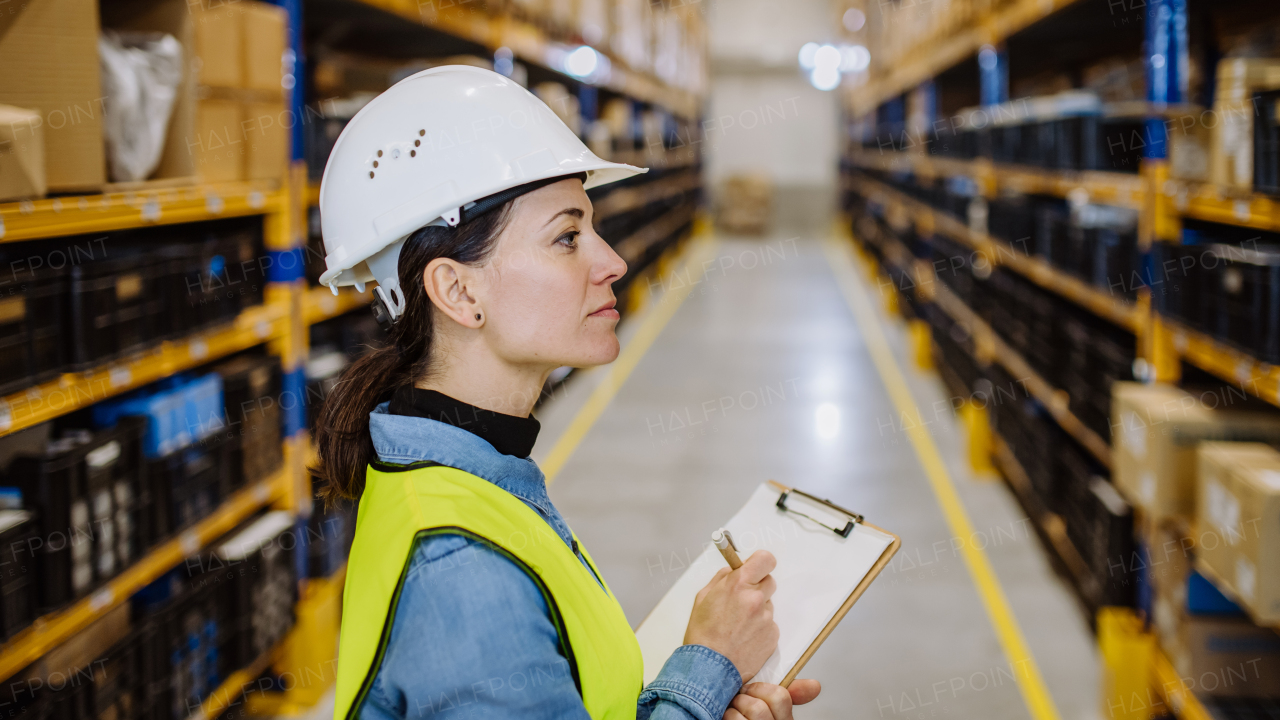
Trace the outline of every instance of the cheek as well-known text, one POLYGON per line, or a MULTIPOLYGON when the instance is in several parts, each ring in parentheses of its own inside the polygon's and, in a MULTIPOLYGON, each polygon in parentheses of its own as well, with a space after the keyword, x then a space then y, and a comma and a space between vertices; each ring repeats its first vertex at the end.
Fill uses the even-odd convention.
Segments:
POLYGON ((497 283, 500 289, 499 303, 505 336, 519 339, 522 343, 539 345, 573 331, 580 326, 583 298, 583 285, 561 269, 536 267, 507 274, 497 283))

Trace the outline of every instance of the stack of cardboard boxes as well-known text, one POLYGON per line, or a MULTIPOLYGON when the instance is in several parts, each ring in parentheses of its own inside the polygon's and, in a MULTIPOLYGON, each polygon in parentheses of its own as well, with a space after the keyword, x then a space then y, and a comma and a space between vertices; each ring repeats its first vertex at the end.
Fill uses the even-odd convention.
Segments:
POLYGON ((111 110, 102 90, 97 38, 103 29, 166 33, 182 44, 186 71, 169 120, 162 158, 149 180, 184 180, 208 182, 282 177, 287 165, 289 129, 293 123, 286 101, 293 69, 286 67, 285 11, 280 7, 252 0, 119 0, 99 6, 95 0, 30 0, 0 14, 0 133, 0 201, 39 197, 49 192, 99 192, 108 182, 102 115, 111 110))
POLYGON ((1259 120, 1260 109, 1253 104, 1254 93, 1280 89, 1280 59, 1268 58, 1227 58, 1218 63, 1215 96, 1212 117, 1199 124, 1211 129, 1210 175, 1212 183, 1245 192, 1252 192, 1254 185, 1254 155, 1255 125, 1259 120))
POLYGON ((201 180, 208 182, 281 178, 287 165, 290 129, 295 121, 285 103, 284 70, 284 65, 286 13, 281 7, 251 0, 203 0, 193 6, 194 40, 197 63, 193 79, 196 95, 194 132, 187 142, 201 180))
POLYGON ((1183 680, 1200 695, 1234 697, 1280 697, 1280 637, 1273 628, 1280 625, 1280 453, 1267 443, 1280 443, 1280 416, 1243 408, 1250 405, 1237 390, 1213 391, 1196 394, 1166 385, 1119 383, 1113 389, 1113 435, 1115 483, 1140 510, 1140 556, 1116 561, 1135 565, 1145 579, 1150 595, 1143 604, 1160 645, 1183 680))

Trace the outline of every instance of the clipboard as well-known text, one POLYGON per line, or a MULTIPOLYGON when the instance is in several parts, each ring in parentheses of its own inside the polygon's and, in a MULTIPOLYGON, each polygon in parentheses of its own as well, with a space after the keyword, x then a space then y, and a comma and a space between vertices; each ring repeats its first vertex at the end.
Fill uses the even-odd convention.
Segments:
MULTIPOLYGON (((748 502, 727 524, 744 559, 757 549, 764 548, 777 555, 779 564, 773 574, 778 581, 774 616, 782 632, 778 648, 750 682, 763 681, 788 686, 901 547, 900 537, 866 522, 864 517, 826 500, 771 480, 759 485, 748 502), (826 571, 832 568, 840 569, 834 577, 826 571)), ((710 542, 635 631, 645 660, 645 685, 656 676, 668 656, 681 645, 695 595, 726 562, 710 542)))

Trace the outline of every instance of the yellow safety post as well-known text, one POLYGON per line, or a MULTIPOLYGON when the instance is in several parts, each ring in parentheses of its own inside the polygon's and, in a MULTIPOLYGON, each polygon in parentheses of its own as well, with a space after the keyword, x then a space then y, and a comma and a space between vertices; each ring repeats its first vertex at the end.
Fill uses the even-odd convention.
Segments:
POLYGON ((295 717, 309 713, 336 680, 338 641, 345 568, 327 578, 308 580, 295 610, 296 624, 281 646, 272 670, 278 677, 282 692, 250 692, 246 694, 246 714, 256 716, 295 717))
POLYGON ((1111 720, 1149 720, 1153 714, 1153 707, 1160 702, 1152 691, 1150 680, 1150 668, 1155 646, 1154 636, 1143 631, 1143 625, 1132 609, 1119 607, 1103 607, 1097 617, 1099 647, 1103 668, 1102 714, 1111 720))
POLYGON ((908 331, 912 346, 912 353, 916 367, 921 370, 932 370, 934 366, 932 347, 931 329, 928 323, 923 320, 916 319, 908 322, 908 331))
POLYGON ((978 405, 971 400, 967 400, 960 408, 961 418, 967 432, 969 462, 974 473, 979 475, 995 473, 995 469, 992 463, 993 441, 988 414, 986 408, 978 405))

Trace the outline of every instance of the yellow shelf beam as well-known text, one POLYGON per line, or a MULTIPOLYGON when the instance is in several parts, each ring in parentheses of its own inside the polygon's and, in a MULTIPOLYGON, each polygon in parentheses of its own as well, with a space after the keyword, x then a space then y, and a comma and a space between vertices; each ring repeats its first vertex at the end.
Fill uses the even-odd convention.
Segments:
POLYGON ((933 178, 964 176, 973 178, 987 198, 996 197, 1002 190, 1024 194, 1040 194, 1066 198, 1084 192, 1091 202, 1142 209, 1147 193, 1144 178, 1138 174, 1098 171, 1065 171, 991 162, 983 158, 970 160, 936 157, 924 154, 905 152, 891 152, 877 153, 863 149, 848 158, 857 167, 885 171, 909 171, 922 177, 933 178))
POLYGON ((372 301, 373 295, 368 287, 364 293, 357 293, 353 287, 341 287, 336 297, 328 287, 315 287, 305 291, 302 304, 304 324, 308 326, 338 316, 355 309, 366 306, 372 301))
POLYGON ((1153 650, 1151 666, 1151 681, 1156 691, 1179 720, 1215 720, 1195 695, 1184 683, 1165 654, 1158 648, 1153 650))
POLYGON ((203 702, 198 710, 188 720, 214 720, 234 705, 260 675, 266 671, 279 651, 279 646, 270 649, 257 658, 249 665, 234 672, 203 702))
POLYGON ((1227 381, 1240 384, 1242 389, 1280 407, 1280 367, 1262 362, 1211 337, 1181 325, 1177 322, 1161 316, 1159 322, 1168 328, 1175 351, 1188 362, 1227 381))
POLYGON ((1226 224, 1244 226, 1267 231, 1280 232, 1280 199, 1260 194, 1225 192, 1215 185, 1173 182, 1164 191, 1172 202, 1174 208, 1184 217, 1226 224))
POLYGON ((229 324, 173 341, 165 341, 155 348, 118 362, 110 363, 89 372, 64 374, 58 379, 14 393, 0 400, 0 436, 33 426, 198 365, 282 336, 288 331, 288 304, 269 303, 248 309, 229 324))
POLYGON ((1033 256, 1025 254, 985 234, 973 232, 962 222, 879 182, 865 178, 852 180, 855 188, 866 197, 905 206, 918 225, 923 225, 922 230, 934 229, 980 252, 993 264, 1009 267, 1033 282, 1138 335, 1143 331, 1144 323, 1138 306, 1077 279, 1033 256))
POLYGON ((0 242, 11 242, 135 228, 153 225, 195 222, 230 217, 273 213, 283 210, 287 194, 275 183, 262 181, 219 184, 196 184, 184 186, 142 186, 135 190, 110 192, 103 194, 49 198, 0 204, 0 242))
POLYGON ((31 626, 0 647, 0 680, 7 679, 130 598, 133 594, 232 529, 258 509, 265 507, 282 495, 290 469, 286 466, 270 478, 236 493, 211 515, 169 541, 161 544, 94 593, 63 610, 41 617, 31 626))

